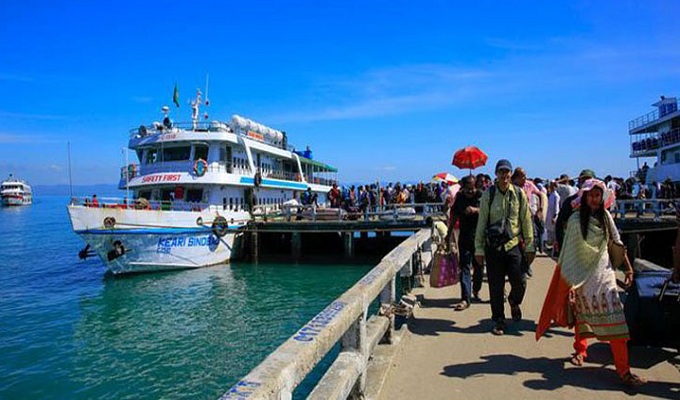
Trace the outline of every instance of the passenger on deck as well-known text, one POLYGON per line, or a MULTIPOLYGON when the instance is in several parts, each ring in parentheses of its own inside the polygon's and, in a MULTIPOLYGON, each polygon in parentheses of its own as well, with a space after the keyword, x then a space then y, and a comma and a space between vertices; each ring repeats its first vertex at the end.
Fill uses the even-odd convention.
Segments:
POLYGON ((331 190, 329 191, 327 196, 329 201, 332 208, 339 208, 341 205, 342 195, 336 183, 333 183, 331 190))
POLYGON ((93 194, 92 199, 92 207, 98 208, 99 206, 99 202, 96 194, 93 194))
MULTIPOLYGON (((627 345, 629 334, 622 303, 619 297, 616 276, 609 256, 608 247, 609 240, 622 246, 618 231, 611 215, 606 209, 614 200, 614 194, 607 190, 604 182, 596 179, 589 179, 581 185, 581 189, 571 205, 574 211, 567 224, 564 240, 557 267, 546 297, 536 331, 536 340, 555 323, 560 326, 574 326, 575 332, 574 353, 570 361, 573 365, 582 366, 587 357, 587 338, 595 338, 601 341, 609 341, 617 372, 625 384, 632 386, 639 386, 645 384, 646 380, 631 373, 627 345)), ((633 270, 628 259, 624 256, 624 264, 626 268, 624 286, 629 287, 633 281, 633 270)))

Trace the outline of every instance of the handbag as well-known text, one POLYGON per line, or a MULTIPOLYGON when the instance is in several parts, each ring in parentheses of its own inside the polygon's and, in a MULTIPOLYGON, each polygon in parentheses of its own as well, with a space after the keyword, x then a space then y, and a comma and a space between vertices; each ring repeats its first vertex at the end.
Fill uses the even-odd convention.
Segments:
MULTIPOLYGON (((624 263, 626 259, 626 248, 623 244, 615 242, 609 234, 608 244, 607 245, 609 257, 612 268, 616 270, 621 268, 624 263)), ((607 210, 606 215, 610 228, 611 229, 616 229, 613 219, 607 210)))
POLYGON ((456 256, 449 253, 438 251, 435 255, 432 268, 430 275, 430 286, 434 288, 439 288, 454 285, 459 282, 458 258, 456 256))
POLYGON ((620 269, 624 263, 626 256, 626 248, 623 244, 617 243, 610 239, 608 243, 608 252, 611 264, 613 269, 620 269))
POLYGON ((497 249, 505 244, 511 240, 512 238, 510 231, 505 219, 503 219, 487 226, 486 231, 486 243, 488 248, 497 249))

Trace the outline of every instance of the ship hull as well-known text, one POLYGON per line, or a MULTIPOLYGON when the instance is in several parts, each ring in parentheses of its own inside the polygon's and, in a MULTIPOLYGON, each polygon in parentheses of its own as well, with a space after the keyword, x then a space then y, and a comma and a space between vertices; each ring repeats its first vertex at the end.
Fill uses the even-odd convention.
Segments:
POLYGON ((3 195, 1 201, 3 206, 7 207, 16 206, 26 206, 32 203, 29 199, 23 196, 9 195, 3 195))
POLYGON ((90 247, 104 262, 110 271, 116 274, 122 274, 174 270, 204 267, 228 262, 231 258, 235 235, 230 233, 221 237, 214 234, 210 229, 174 230, 167 229, 115 230, 107 231, 93 231, 78 233, 90 247))
POLYGON ((209 212, 183 212, 104 208, 94 208, 78 206, 69 206, 68 211, 74 230, 89 246, 81 253, 81 257, 96 255, 100 257, 110 271, 119 274, 198 268, 228 262, 234 254, 233 249, 235 240, 241 236, 239 229, 242 225, 230 225, 221 231, 212 228, 211 223, 217 216, 209 212), (195 221, 207 221, 200 225, 195 221))

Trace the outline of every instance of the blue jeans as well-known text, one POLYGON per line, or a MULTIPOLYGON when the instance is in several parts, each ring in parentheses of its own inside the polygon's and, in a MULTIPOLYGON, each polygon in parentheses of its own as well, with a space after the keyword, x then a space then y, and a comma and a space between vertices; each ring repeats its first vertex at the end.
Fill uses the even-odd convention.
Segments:
POLYGON ((472 292, 480 292, 483 280, 484 266, 477 263, 474 258, 474 249, 459 248, 459 260, 461 291, 461 299, 470 303, 471 303, 472 292))

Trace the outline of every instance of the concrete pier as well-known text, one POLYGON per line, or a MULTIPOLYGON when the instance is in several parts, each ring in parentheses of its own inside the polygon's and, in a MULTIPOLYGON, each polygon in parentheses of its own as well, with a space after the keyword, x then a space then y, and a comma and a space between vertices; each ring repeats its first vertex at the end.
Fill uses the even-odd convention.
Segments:
POLYGON ((488 287, 485 281, 482 291, 482 303, 474 303, 464 312, 455 312, 452 308, 460 297, 460 286, 437 289, 427 288, 414 290, 421 302, 421 307, 415 310, 414 317, 409 323, 397 355, 390 364, 386 380, 381 388, 371 388, 372 392, 380 392, 377 398, 388 400, 397 399, 567 399, 572 400, 578 398, 619 399, 635 396, 635 398, 680 399, 680 357, 675 350, 641 347, 631 347, 630 358, 633 372, 650 380, 643 388, 631 389, 622 386, 614 368, 608 344, 590 341, 589 358, 582 368, 573 366, 566 360, 572 352, 573 331, 555 327, 537 343, 534 337, 536 324, 555 263, 547 257, 538 257, 533 265, 534 277, 529 281, 525 301, 522 306, 523 320, 515 323, 509 321, 507 334, 498 337, 491 334, 490 307, 488 303, 488 287))

